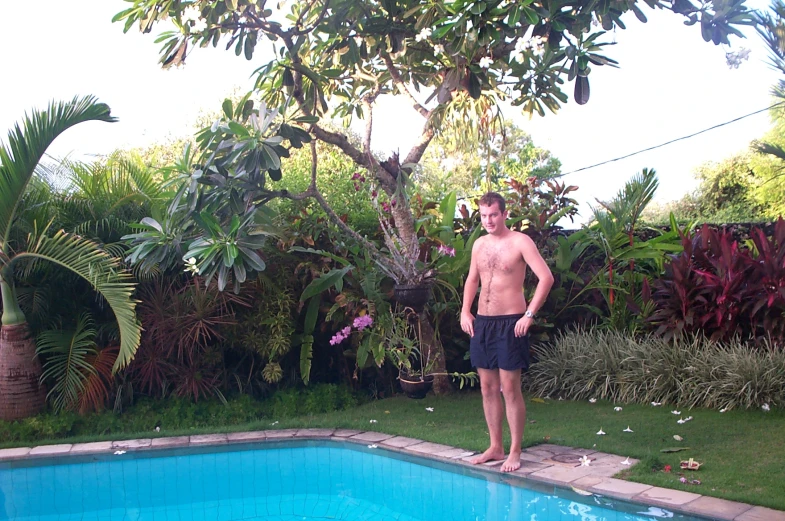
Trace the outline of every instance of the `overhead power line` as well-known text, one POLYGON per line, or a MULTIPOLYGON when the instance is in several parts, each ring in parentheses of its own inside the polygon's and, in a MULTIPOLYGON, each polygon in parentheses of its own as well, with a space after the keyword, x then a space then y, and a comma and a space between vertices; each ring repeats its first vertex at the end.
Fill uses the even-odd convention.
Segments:
POLYGON ((785 104, 785 101, 781 101, 770 106, 747 114, 734 119, 702 130, 682 137, 677 138, 655 146, 650 147, 625 155, 588 166, 576 169, 559 175, 564 176, 590 169, 613 162, 621 160, 668 145, 673 143, 691 138, 714 129, 734 123, 743 119, 785 104))

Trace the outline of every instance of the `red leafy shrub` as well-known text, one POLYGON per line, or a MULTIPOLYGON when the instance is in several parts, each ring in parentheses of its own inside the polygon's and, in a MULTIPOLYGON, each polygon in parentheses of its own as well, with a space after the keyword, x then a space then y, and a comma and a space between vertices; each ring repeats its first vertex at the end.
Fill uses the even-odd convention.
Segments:
POLYGON ((693 236, 687 234, 682 236, 683 253, 675 256, 665 265, 665 275, 654 283, 655 291, 653 296, 657 309, 650 320, 658 326, 657 332, 669 338, 686 333, 703 333, 713 340, 729 340, 736 338, 758 340, 769 337, 780 346, 785 340, 785 221, 780 217, 771 237, 766 237, 762 230, 753 228, 750 247, 740 245, 727 230, 717 231, 705 226, 693 236))

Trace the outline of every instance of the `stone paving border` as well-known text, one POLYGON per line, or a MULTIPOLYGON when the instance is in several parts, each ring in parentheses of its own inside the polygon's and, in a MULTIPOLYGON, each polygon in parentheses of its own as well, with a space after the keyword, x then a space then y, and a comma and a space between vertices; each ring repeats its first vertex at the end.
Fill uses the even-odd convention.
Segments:
MULTIPOLYGON (((510 474, 532 481, 638 503, 666 508, 676 512, 725 521, 785 521, 785 512, 701 495, 696 493, 674 490, 621 480, 611 477, 629 466, 620 456, 588 450, 546 444, 526 448, 521 457, 521 468, 510 474), (584 456, 591 460, 589 466, 582 466, 580 460, 584 456)), ((57 456, 154 450, 179 447, 220 445, 290 439, 315 439, 362 444, 404 454, 440 461, 447 461, 470 468, 477 468, 468 461, 475 452, 416 439, 377 432, 342 429, 285 429, 204 435, 52 445, 0 449, 0 462, 57 456)), ((482 464, 482 470, 499 472, 501 460, 482 464)), ((633 465, 639 461, 630 459, 628 464, 633 465)))

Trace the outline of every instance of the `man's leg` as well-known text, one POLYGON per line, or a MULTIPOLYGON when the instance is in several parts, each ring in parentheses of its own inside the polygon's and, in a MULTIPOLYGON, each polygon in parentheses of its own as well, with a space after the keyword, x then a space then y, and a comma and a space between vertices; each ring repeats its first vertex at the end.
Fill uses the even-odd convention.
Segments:
POLYGON ((483 453, 471 459, 470 462, 474 464, 478 464, 493 460, 502 460, 505 455, 502 434, 503 410, 500 391, 500 371, 497 369, 486 369, 478 368, 483 402, 483 408, 490 437, 490 447, 483 453))
POLYGON ((509 456, 506 461, 502 464, 501 471, 506 472, 517 470, 520 466, 521 447, 526 418, 526 411, 521 389, 521 369, 512 371, 502 370, 499 371, 501 384, 504 396, 507 420, 511 431, 511 447, 509 456))

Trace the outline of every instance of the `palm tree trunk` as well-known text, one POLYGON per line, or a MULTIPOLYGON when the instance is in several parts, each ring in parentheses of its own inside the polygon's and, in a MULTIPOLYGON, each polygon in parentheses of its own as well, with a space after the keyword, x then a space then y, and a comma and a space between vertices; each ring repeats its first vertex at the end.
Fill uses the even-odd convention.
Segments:
POLYGON ((36 354, 35 343, 31 337, 27 322, 17 302, 13 281, 0 278, 0 288, 3 302, 2 325, 0 329, 0 420, 10 421, 35 415, 45 407, 46 393, 40 382, 42 367, 36 354))
POLYGON ((45 407, 46 399, 46 393, 44 387, 40 383, 42 368, 35 349, 35 344, 30 334, 27 322, 13 325, 3 325, 0 329, 0 420, 9 421, 32 416, 40 412, 45 407))

